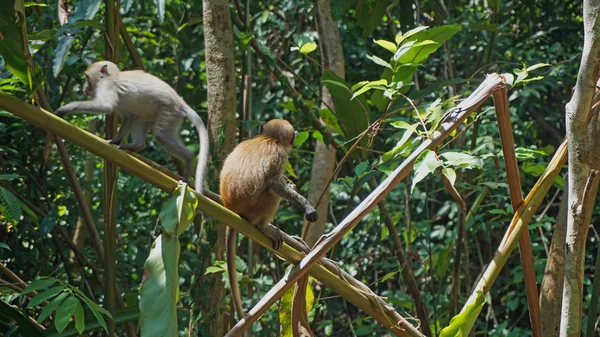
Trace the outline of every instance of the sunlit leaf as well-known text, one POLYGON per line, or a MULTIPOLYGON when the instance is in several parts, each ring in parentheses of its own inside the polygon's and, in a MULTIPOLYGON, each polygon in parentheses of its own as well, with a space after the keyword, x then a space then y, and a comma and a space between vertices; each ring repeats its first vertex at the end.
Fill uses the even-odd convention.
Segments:
POLYGON ((317 44, 313 42, 309 43, 307 43, 302 45, 300 48, 300 52, 305 55, 310 53, 315 50, 316 50, 317 46, 317 44))
POLYGON ((383 66, 392 70, 393 70, 392 66, 387 62, 384 60, 374 55, 367 55, 367 58, 371 60, 375 63, 381 66, 383 66))
POLYGON ((414 172, 415 172, 411 188, 411 194, 418 182, 422 180, 428 175, 432 174, 438 167, 442 166, 443 162, 437 158, 435 152, 428 150, 426 150, 418 157, 414 165, 414 172))
POLYGON ((384 40, 374 40, 374 41, 376 44, 393 53, 396 51, 397 47, 393 42, 391 42, 384 40))

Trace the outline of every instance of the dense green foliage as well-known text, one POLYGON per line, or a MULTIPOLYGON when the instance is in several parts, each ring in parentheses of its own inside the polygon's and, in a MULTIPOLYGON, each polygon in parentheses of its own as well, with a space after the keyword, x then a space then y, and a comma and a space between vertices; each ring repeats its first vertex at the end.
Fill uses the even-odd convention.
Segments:
MULTIPOLYGON (((332 141, 349 149, 356 137, 385 112, 391 112, 361 145, 367 149, 349 158, 332 184, 328 232, 371 192, 368 179, 383 180, 424 137, 427 129, 438 124, 441 113, 471 92, 489 72, 517 74, 529 66, 545 62, 551 66, 533 70, 527 79, 544 76, 534 81, 520 83, 509 91, 510 110, 524 193, 528 193, 564 136, 564 107, 574 86, 582 43, 581 3, 566 1, 452 1, 420 1, 408 16, 399 1, 332 1, 332 12, 339 23, 345 62, 345 81, 357 96, 345 106, 355 110, 360 99, 362 110, 342 111, 336 101, 337 118, 323 111, 320 115, 334 127, 336 118, 345 133, 335 131, 332 141), (394 41, 397 35, 422 25, 431 26, 430 30, 456 28, 421 64, 407 65, 408 74, 392 78, 388 61, 399 61, 376 40, 394 41), (358 82, 385 80, 403 85, 374 89, 358 94, 358 82), (424 130, 410 102, 418 105, 420 115, 428 124, 424 130), (386 111, 387 97, 394 97, 394 104, 386 111), (361 124, 354 131, 348 120, 361 124), (401 138, 412 128, 410 140, 401 138)), ((0 112, 0 262, 28 283, 40 276, 50 276, 78 291, 63 287, 60 292, 86 296, 101 305, 104 294, 89 270, 70 260, 70 249, 53 228, 60 225, 71 237, 81 213, 55 147, 48 154, 46 132, 6 112, 0 112), (46 216, 37 215, 33 206, 46 216)), ((318 114, 322 83, 334 92, 341 79, 322 77, 320 48, 304 55, 301 46, 318 40, 312 1, 251 1, 251 28, 267 57, 261 60, 253 52, 252 65, 253 121, 249 125, 254 132, 260 123, 275 117, 289 119, 299 132, 288 173, 301 193, 307 195, 315 140, 324 139, 287 89, 293 85, 312 114, 318 114), (273 63, 285 71, 283 77, 273 77, 273 63)), ((512 215, 494 109, 490 98, 469 121, 466 130, 440 149, 444 167, 456 173, 456 186, 469 208, 485 189, 485 199, 467 225, 461 266, 459 311, 479 275, 492 258, 512 215)), ((461 212, 456 202, 444 188, 439 173, 420 177, 417 171, 385 197, 419 284, 435 336, 451 319, 450 294, 454 251, 461 212)), ((206 74, 201 1, 127 1, 122 2, 122 19, 147 70, 170 84, 206 120, 206 74)), ((42 69, 35 85, 42 85, 54 110, 63 103, 82 99, 83 69, 104 54, 104 4, 100 5, 97 13, 65 35, 56 18, 56 2, 39 7, 32 3, 26 8, 28 38, 34 63, 42 69)), ((118 176, 117 280, 128 304, 136 308, 143 268, 158 230, 156 222, 167 195, 126 172, 118 176)), ((388 231, 378 210, 372 212, 327 256, 392 304, 404 316, 414 315, 414 304, 406 288, 388 231)), ((488 306, 475 325, 478 334, 493 336, 531 336, 522 269, 516 250, 486 299, 488 306)), ((313 331, 322 336, 382 336, 386 329, 322 285, 314 289, 314 306, 310 314, 313 331)), ((179 282, 181 291, 180 332, 189 325, 190 285, 207 270, 202 261, 215 239, 191 228, 180 235, 181 248, 179 282)), ((102 238, 102 162, 76 146, 65 143, 83 188, 90 192, 93 217, 102 238), (92 179, 84 181, 85 161, 93 161, 92 179)), ((256 270, 243 272, 242 287, 255 286, 252 305, 283 275, 287 264, 258 248, 256 270)), ((537 279, 542 280, 546 261, 546 251, 558 205, 551 197, 565 186, 561 180, 550 191, 548 211, 530 226, 537 279)), ((302 214, 295 206, 283 202, 274 223, 290 235, 300 233, 302 214)), ((30 91, 0 57, 0 89, 26 100, 30 91)), ((233 27, 239 89, 250 35, 233 27)), ((254 327, 254 336, 275 336, 279 330, 279 311, 271 309, 254 327)), ((0 287, 0 298, 37 318, 44 306, 30 306, 9 287, 0 287)), ((158 146, 150 146, 141 154, 175 171, 171 158, 158 146)), ((98 120, 98 134, 104 136, 104 117, 79 116, 68 119, 84 129, 89 120, 98 120)), ((213 157, 208 188, 218 190, 218 171, 223 158, 213 157)), ((182 135, 189 148, 197 151, 197 135, 187 121, 182 135)), ((87 258, 101 270, 101 264, 87 236, 83 250, 87 258)), ((134 68, 128 52, 122 45, 120 68, 134 68)), ((589 246, 589 266, 593 265, 597 240, 589 246)), ((98 1, 80 0, 76 6, 92 8, 98 1)), ((245 240, 237 252, 247 261, 245 240)), ((232 3, 232 17, 244 19, 232 3)), ((194 317, 200 325, 208 323, 201 317, 194 317)), ((89 316, 95 309, 82 307, 89 316)), ((42 325, 55 326, 49 318, 42 325)), ((0 332, 10 328, 0 324, 0 332)))

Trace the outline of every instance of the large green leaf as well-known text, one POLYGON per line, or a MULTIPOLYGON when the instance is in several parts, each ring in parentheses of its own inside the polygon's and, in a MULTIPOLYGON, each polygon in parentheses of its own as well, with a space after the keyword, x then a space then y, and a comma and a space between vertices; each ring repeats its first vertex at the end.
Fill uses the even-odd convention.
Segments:
POLYGON ((163 228, 163 232, 154 242, 149 256, 144 265, 143 279, 140 291, 140 317, 139 321, 142 337, 159 336, 163 337, 178 336, 177 321, 177 312, 176 305, 179 299, 178 274, 178 268, 180 253, 180 244, 177 236, 193 221, 197 204, 197 197, 187 189, 187 184, 181 183, 167 201, 160 213, 160 217, 163 228))
POLYGON ((0 24, 0 34, 2 37, 0 40, 0 54, 4 60, 7 68, 20 80, 25 84, 29 84, 29 73, 24 54, 23 40, 20 27, 18 24, 18 18, 17 13, 14 9, 15 5, 15 0, 0 0, 0 24))
POLYGON ((4 211, 3 210, 3 215, 14 222, 19 222, 21 215, 21 210, 18 198, 7 189, 3 187, 0 187, 0 203, 3 207, 4 211))
MULTIPOLYGON (((368 126, 368 121, 367 117, 371 114, 366 98, 361 96, 352 99, 353 93, 348 84, 340 77, 330 72, 325 71, 321 78, 322 84, 326 86, 332 96, 334 104, 335 111, 339 124, 342 128, 347 139, 351 139, 361 134, 368 126)), ((360 145, 366 146, 367 140, 364 138, 360 145)))
POLYGON ((73 25, 74 27, 68 30, 68 35, 61 35, 58 39, 58 43, 55 50, 55 57, 53 61, 53 74, 55 77, 59 74, 63 67, 64 63, 77 34, 82 29, 74 24, 80 20, 91 20, 97 12, 103 0, 79 0, 73 12, 73 13, 69 18, 69 25, 73 25))
POLYGON ((161 221, 161 224, 165 231, 170 234, 174 233, 177 227, 179 234, 183 232, 193 220, 195 216, 195 209, 198 203, 196 196, 192 192, 187 189, 187 184, 184 183, 178 186, 171 197, 167 201, 161 210, 159 217, 161 221))
POLYGON ((360 36, 364 39, 370 34, 374 31, 381 22, 387 6, 389 5, 389 0, 377 0, 376 2, 370 1, 359 0, 357 5, 355 9, 355 15, 360 25, 363 29, 362 36, 360 36))
POLYGON ((179 299, 178 278, 178 267, 180 251, 180 245, 176 231, 173 235, 161 234, 155 241, 152 246, 149 256, 144 265, 143 279, 140 291, 140 304, 139 302, 140 316, 139 323, 142 337, 178 337, 177 318, 177 312, 176 305, 179 299))
POLYGON ((425 43, 419 47, 411 48, 400 56, 398 59, 399 63, 404 64, 420 64, 431 54, 443 45, 443 43, 451 38, 462 29, 460 24, 454 24, 450 25, 438 26, 430 29, 421 31, 413 35, 403 43, 414 41, 418 43, 422 43, 426 41, 432 41, 437 43, 425 43))

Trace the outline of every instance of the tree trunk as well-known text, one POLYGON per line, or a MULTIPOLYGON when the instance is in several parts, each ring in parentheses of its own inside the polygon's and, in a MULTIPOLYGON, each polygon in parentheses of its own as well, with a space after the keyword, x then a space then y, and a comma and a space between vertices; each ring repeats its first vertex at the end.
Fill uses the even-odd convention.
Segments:
MULTIPOLYGON (((235 142, 236 122, 235 118, 236 96, 234 62, 233 35, 228 0, 203 0, 203 12, 206 58, 207 81, 208 126, 211 142, 211 155, 219 163, 233 149, 235 142)), ((225 334, 224 315, 226 311, 223 307, 225 291, 221 273, 214 273, 200 277, 204 271, 199 272, 197 281, 193 286, 194 301, 196 307, 192 310, 189 333, 190 336, 206 336, 204 330, 197 326, 195 319, 200 316, 196 311, 201 309, 203 318, 208 317, 210 336, 219 337, 225 334), (198 295, 207 297, 208 303, 202 303, 199 299, 198 295)), ((205 268, 211 265, 214 260, 224 260, 226 227, 219 223, 212 226, 205 226, 209 240, 212 246, 211 253, 204 257, 203 262, 205 268)), ((217 175, 221 165, 217 164, 211 180, 216 187, 217 175)))
MULTIPOLYGON (((332 20, 330 6, 330 0, 318 0, 316 3, 316 16, 319 38, 319 42, 323 66, 337 75, 344 78, 345 74, 344 69, 344 59, 339 30, 337 21, 332 20)), ((332 146, 328 146, 318 140, 315 146, 316 155, 313 160, 310 188, 308 199, 312 205, 316 205, 324 189, 329 190, 328 181, 333 172, 336 158, 336 151, 332 146)), ((317 208, 319 218, 317 222, 310 224, 305 221, 303 226, 304 240, 311 247, 324 232, 328 212, 329 202, 328 193, 325 193, 317 208)), ((322 96, 323 102, 320 109, 329 107, 333 108, 333 101, 329 92, 325 86, 322 86, 322 96)))
POLYGON ((583 3, 584 33, 584 45, 579 72, 572 98, 566 106, 566 126, 568 142, 568 176, 569 191, 566 240, 564 288, 561 319, 560 336, 564 337, 581 336, 583 289, 583 278, 586 242, 591 215, 598 188, 600 161, 597 151, 600 144, 597 115, 597 109, 592 110, 592 104, 600 68, 600 1, 586 0, 583 3))
POLYGON ((548 259, 544 277, 541 284, 540 297, 540 306, 542 329, 542 336, 547 337, 559 337, 560 319, 564 279, 564 263, 566 230, 568 197, 568 186, 566 186, 562 199, 556 220, 556 224, 552 236, 552 241, 550 246, 548 259))

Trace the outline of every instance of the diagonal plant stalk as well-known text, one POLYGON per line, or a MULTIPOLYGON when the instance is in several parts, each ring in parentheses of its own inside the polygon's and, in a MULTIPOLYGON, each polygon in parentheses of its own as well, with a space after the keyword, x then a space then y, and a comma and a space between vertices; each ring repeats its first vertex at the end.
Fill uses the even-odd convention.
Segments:
MULTIPOLYGON (((500 136, 507 175, 510 195, 513 211, 516 211, 523 202, 523 196, 518 167, 515 151, 515 147, 508 105, 507 87, 503 87, 494 92, 494 99, 500 136)), ((533 337, 542 337, 541 330, 540 311, 538 302, 539 300, 530 235, 529 231, 526 227, 519 241, 519 246, 524 274, 524 278, 530 319, 533 337)))
MULTIPOLYGON (((565 140, 557 150, 544 172, 516 212, 492 260, 482 275, 469 298, 461 311, 457 316, 468 314, 469 318, 463 317, 457 321, 457 326, 453 326, 453 320, 447 329, 456 329, 461 328, 463 334, 468 334, 477 316, 483 307, 483 305, 479 305, 475 308, 472 307, 480 299, 488 293, 497 277, 509 258, 512 251, 516 246, 519 239, 522 233, 527 227, 544 198, 560 172, 567 159, 567 144, 565 140)), ((442 336, 446 336, 443 329, 442 336)), ((456 335, 452 333, 447 335, 455 336, 456 335)))
MULTIPOLYGON (((263 313, 305 274, 354 227, 367 214, 400 182, 411 172, 415 161, 424 150, 435 148, 446 138, 501 85, 505 84, 504 79, 497 74, 490 74, 482 84, 466 99, 455 108, 447 112, 439 129, 433 132, 430 139, 423 141, 419 147, 397 168, 331 232, 327 234, 313 247, 312 251, 269 291, 257 305, 249 311, 246 317, 232 328, 226 337, 240 336, 263 313)), ((405 321, 397 323, 405 332, 416 333, 413 326, 404 325, 405 321)))
MULTIPOLYGON (((117 149, 98 136, 91 134, 44 110, 30 105, 13 96, 0 92, 0 108, 22 118, 31 123, 78 145, 90 152, 110 161, 124 170, 144 180, 168 193, 172 193, 177 186, 177 181, 127 152, 117 149)), ((414 327, 407 326, 410 330, 405 327, 396 324, 406 320, 401 316, 389 305, 371 291, 368 287, 337 267, 334 263, 326 259, 322 259, 311 270, 311 275, 382 324, 392 332, 400 336, 422 336, 414 327)), ((286 239, 286 243, 278 252, 272 249, 272 242, 255 227, 249 224, 236 214, 204 196, 198 194, 199 210, 221 223, 225 224, 246 236, 280 257, 293 263, 297 263, 305 256, 303 252, 304 248, 298 241, 286 239)), ((209 193, 214 199, 219 197, 213 193, 209 193)))

